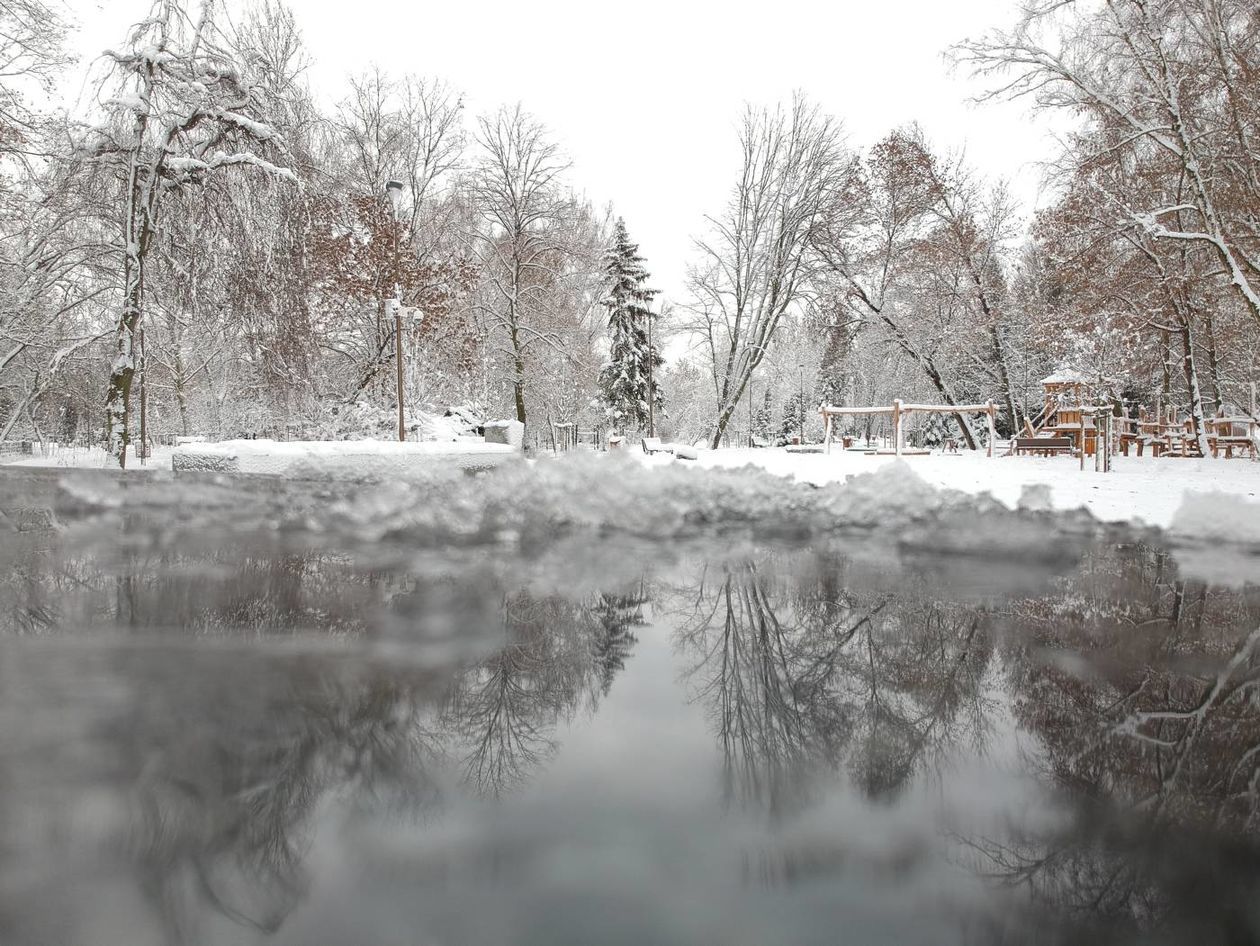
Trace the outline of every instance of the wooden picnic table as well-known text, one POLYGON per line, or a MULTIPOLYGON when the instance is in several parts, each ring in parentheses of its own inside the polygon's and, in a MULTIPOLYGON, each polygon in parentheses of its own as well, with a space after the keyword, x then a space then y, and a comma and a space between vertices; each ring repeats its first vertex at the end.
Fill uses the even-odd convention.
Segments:
POLYGON ((1255 430, 1256 426, 1255 419, 1245 415, 1208 418, 1205 422, 1207 429, 1209 443, 1213 457, 1218 457, 1223 449, 1227 458, 1232 458, 1234 449, 1256 458, 1255 430))

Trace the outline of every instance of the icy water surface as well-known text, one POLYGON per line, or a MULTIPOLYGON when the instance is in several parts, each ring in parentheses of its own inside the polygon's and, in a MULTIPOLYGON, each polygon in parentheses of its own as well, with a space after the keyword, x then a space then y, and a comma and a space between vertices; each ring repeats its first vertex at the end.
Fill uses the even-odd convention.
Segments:
POLYGON ((693 477, 557 465, 408 484, 331 484, 0 471, 0 942, 6 946, 595 944, 1240 943, 1260 939, 1260 587, 1213 587, 1183 578, 1157 537, 931 496, 894 479, 817 492, 744 475, 693 477))

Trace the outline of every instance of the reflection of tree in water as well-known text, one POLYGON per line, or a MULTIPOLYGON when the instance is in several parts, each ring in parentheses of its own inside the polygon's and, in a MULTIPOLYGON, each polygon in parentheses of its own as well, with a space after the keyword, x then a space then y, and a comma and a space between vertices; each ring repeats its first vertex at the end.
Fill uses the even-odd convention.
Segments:
POLYGON ((623 669, 637 639, 631 628, 642 627, 646 623, 641 609, 649 602, 642 584, 636 593, 617 593, 601 592, 590 607, 591 614, 598 620, 598 629, 594 636, 593 656, 602 694, 607 695, 614 679, 623 669))
POLYGON ((642 595, 599 593, 593 600, 573 601, 557 596, 537 597, 525 592, 506 597, 503 608, 504 641, 493 655, 459 677, 447 705, 447 722, 460 743, 465 777, 480 792, 494 797, 518 784, 555 751, 554 729, 584 706, 593 710, 623 666, 635 639, 629 628, 643 624, 641 609, 646 600, 642 595))
POLYGON ((990 638, 975 610, 935 600, 930 586, 909 579, 895 592, 872 590, 868 584, 843 580, 847 565, 841 557, 763 556, 758 560, 732 563, 715 575, 706 571, 689 595, 680 641, 693 662, 689 677, 717 732, 724 757, 727 798, 765 802, 776 816, 803 803, 813 768, 844 766, 870 797, 885 797, 897 793, 923 764, 959 737, 981 738, 985 725, 982 680, 993 650, 990 638))
POLYGON ((169 943, 196 942, 196 902, 259 930, 274 930, 301 900, 307 837, 318 806, 333 798, 352 799, 357 806, 419 812, 440 802, 433 775, 448 757, 460 759, 463 776, 476 791, 494 796, 523 782, 554 751, 556 726, 604 694, 634 641, 627 628, 641 621, 639 595, 600 594, 588 602, 520 592, 503 596, 504 646, 474 665, 421 674, 375 669, 355 670, 320 661, 272 661, 243 673, 232 665, 198 667, 199 683, 190 687, 186 674, 144 666, 153 679, 131 679, 138 698, 132 713, 114 722, 104 739, 127 748, 136 806, 130 848, 143 890, 163 919, 169 943))
POLYGON ((357 568, 353 556, 313 547, 260 545, 256 537, 178 549, 138 541, 119 548, 61 543, 47 529, 27 541, 23 573, 0 576, 0 630, 7 634, 142 631, 163 641, 136 649, 107 647, 100 663, 60 665, 60 672, 84 680, 85 705, 60 710, 98 720, 88 737, 92 751, 111 761, 103 770, 82 771, 82 755, 64 764, 45 756, 31 764, 0 754, 0 766, 23 765, 21 804, 44 809, 62 802, 40 794, 40 786, 82 784, 129 800, 124 860, 171 944, 199 942, 214 914, 260 931, 274 931, 304 896, 307 847, 320 810, 331 803, 415 815, 440 803, 438 770, 455 759, 472 789, 494 796, 525 780, 551 754, 559 724, 606 695, 632 649, 646 599, 641 593, 603 592, 586 598, 519 592, 509 575, 459 579, 393 567, 357 568), (483 659, 422 659, 429 671, 382 665, 368 651, 326 651, 330 638, 349 645, 384 633, 426 654, 423 624, 435 614, 473 645, 503 642, 483 659), (101 686, 117 687, 126 698, 103 713, 88 696, 101 686), (251 645, 297 633, 306 640, 287 652, 251 645), (186 643, 193 636, 219 640, 210 648, 186 643))
POLYGON ((136 693, 133 711, 108 723, 97 737, 118 749, 121 776, 132 781, 133 814, 128 848, 141 888, 162 921, 168 943, 198 942, 199 902, 256 930, 273 931, 303 898, 306 841, 317 808, 333 795, 351 795, 359 806, 375 802, 417 810, 437 801, 429 776, 441 744, 426 697, 433 682, 374 671, 354 674, 318 660, 280 661, 270 657, 248 666, 238 659, 196 655, 188 668, 150 660, 125 672, 136 693))
POLYGON ((203 906, 259 931, 274 931, 305 894, 303 864, 318 809, 334 798, 368 809, 384 806, 394 813, 421 812, 440 803, 436 774, 449 758, 460 760, 462 776, 476 791, 494 796, 523 782, 554 751, 556 726, 603 696, 634 641, 628 629, 641 620, 639 595, 601 594, 588 601, 516 592, 503 595, 504 646, 479 662, 420 673, 319 657, 284 658, 195 651, 148 652, 120 668, 132 697, 127 712, 109 718, 93 736, 119 760, 110 778, 133 799, 128 860, 170 943, 197 943, 203 906))
POLYGON ((970 840, 981 870, 1027 888, 1042 907, 1072 916, 1096 935, 1138 937, 1154 929, 1184 939, 1254 941, 1260 934, 1253 893, 1260 882, 1260 629, 1260 587, 1229 591, 1178 579, 1166 551, 1138 545, 1101 547, 1053 594, 1014 606, 1005 657, 1018 722, 1040 740, 1029 761, 1062 791, 1068 817, 1051 829, 1033 830, 1013 825, 1009 835, 970 840))

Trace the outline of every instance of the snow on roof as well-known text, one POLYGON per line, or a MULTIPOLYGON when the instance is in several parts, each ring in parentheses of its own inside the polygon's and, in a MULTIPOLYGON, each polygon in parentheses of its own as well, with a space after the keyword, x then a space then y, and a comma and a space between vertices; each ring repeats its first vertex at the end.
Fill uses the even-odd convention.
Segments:
POLYGON ((1068 369, 1059 369, 1049 376, 1045 378, 1040 382, 1044 385, 1055 384, 1084 384, 1088 383, 1088 379, 1083 375, 1078 372, 1068 369))

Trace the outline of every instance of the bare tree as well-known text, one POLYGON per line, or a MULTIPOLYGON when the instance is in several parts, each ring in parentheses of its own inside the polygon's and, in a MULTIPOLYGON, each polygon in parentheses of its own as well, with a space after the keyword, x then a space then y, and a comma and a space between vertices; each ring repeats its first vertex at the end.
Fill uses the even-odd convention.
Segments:
POLYGON ((30 101, 31 95, 45 93, 57 71, 69 63, 62 42, 67 25, 51 6, 41 0, 0 0, 0 156, 31 152, 39 120, 38 111, 30 101))
POLYGON ((1001 80, 989 97, 1033 95, 1042 108, 1061 108, 1084 114, 1095 126, 1119 130, 1114 148, 1130 156, 1134 173, 1152 160, 1168 162, 1164 173, 1185 179, 1177 200, 1124 208, 1124 218, 1159 242, 1200 244, 1214 255, 1225 279, 1260 323, 1260 231, 1253 211, 1260 196, 1260 142, 1257 138, 1255 101, 1260 88, 1260 14, 1249 0, 1113 0, 1095 7, 1057 0, 1031 2, 1014 29, 956 47, 956 55, 980 75, 1001 80))
POLYGON ((125 465, 131 385, 134 372, 133 341, 142 316, 145 296, 145 265, 159 227, 160 212, 169 193, 202 185, 208 176, 233 167, 250 166, 296 181, 295 174, 263 158, 258 152, 262 144, 278 144, 278 134, 263 119, 262 88, 252 85, 247 70, 216 28, 211 0, 204 0, 194 21, 177 0, 157 0, 147 18, 134 27, 126 50, 106 52, 115 94, 104 103, 109 120, 87 131, 79 153, 86 166, 110 176, 121 189, 118 199, 124 296, 115 331, 115 349, 106 398, 108 448, 121 465, 125 465))
POLYGON ((718 412, 709 439, 718 447, 753 372, 762 360, 783 317, 806 301, 820 268, 815 246, 825 220, 851 190, 853 166, 839 123, 798 94, 788 109, 746 109, 739 135, 742 154, 742 171, 723 216, 709 218, 712 235, 696 242, 702 258, 689 275, 695 327, 710 358, 718 412))
POLYGON ((558 278, 569 251, 567 225, 574 204, 559 182, 568 165, 542 125, 518 105, 478 119, 477 141, 482 152, 469 183, 472 201, 483 225, 474 242, 481 264, 486 298, 480 307, 493 334, 503 338, 501 350, 508 360, 517 420, 525 423, 527 357, 531 348, 540 344, 556 348, 556 337, 543 326, 548 293, 558 278))
MULTIPOLYGON (((941 229, 942 191, 940 176, 917 127, 894 130, 873 147, 863 163, 851 204, 824 221, 817 245, 831 275, 840 283, 840 293, 856 320, 875 329, 873 338, 882 338, 913 365, 945 404, 961 402, 950 368, 965 348, 959 328, 966 323, 974 288, 970 273, 961 265, 956 246, 941 229)), ((955 417, 965 443, 974 450, 977 440, 963 417, 955 417)))

